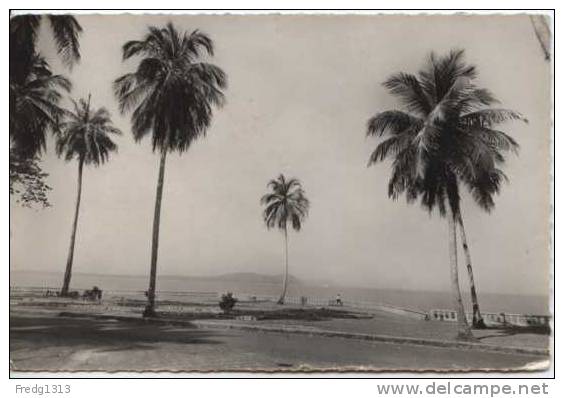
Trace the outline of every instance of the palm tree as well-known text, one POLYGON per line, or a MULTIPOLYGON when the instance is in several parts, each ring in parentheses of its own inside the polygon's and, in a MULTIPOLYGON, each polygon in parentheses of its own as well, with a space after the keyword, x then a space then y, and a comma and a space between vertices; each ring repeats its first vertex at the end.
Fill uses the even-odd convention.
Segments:
POLYGON ((71 66, 80 59, 78 36, 82 29, 74 17, 66 15, 19 15, 10 18, 10 41, 9 64, 10 100, 10 171, 11 193, 17 194, 17 189, 12 190, 12 182, 17 182, 23 189, 20 202, 28 205, 32 202, 48 205, 46 193, 48 187, 43 180, 47 174, 42 172, 38 162, 40 153, 45 147, 46 132, 55 130, 62 111, 59 107, 60 95, 59 90, 70 91, 71 83, 62 76, 52 74, 47 63, 36 50, 37 37, 42 19, 48 19, 52 28, 57 49, 67 66, 71 66), (21 167, 22 163, 29 165, 25 169, 21 167), (34 171, 32 175, 25 172, 34 171))
POLYGON ((81 99, 77 102, 73 100, 74 110, 66 112, 66 118, 61 124, 61 130, 56 143, 56 153, 67 161, 78 160, 78 172, 77 195, 69 249, 61 295, 66 296, 69 290, 74 253, 75 242, 81 197, 83 165, 90 165, 99 166, 107 161, 111 152, 117 151, 117 146, 112 140, 111 135, 120 135, 121 131, 112 125, 109 112, 104 108, 94 109, 90 106, 90 94, 87 100, 81 99))
POLYGON ((212 120, 213 106, 220 107, 224 102, 224 95, 222 91, 227 85, 227 76, 219 67, 201 60, 204 55, 213 56, 214 48, 212 40, 205 34, 197 30, 181 33, 169 22, 164 28, 149 27, 148 32, 142 40, 129 41, 123 45, 123 60, 136 56, 141 58, 134 72, 123 75, 114 82, 114 90, 120 104, 121 113, 125 113, 135 108, 132 114, 132 132, 136 142, 151 134, 153 151, 160 153, 160 161, 154 213, 151 255, 151 264, 149 288, 147 292, 148 303, 143 316, 155 316, 155 295, 160 216, 166 156, 168 152, 175 151, 183 154, 196 138, 204 136, 212 120))
POLYGON ((262 216, 268 229, 276 227, 284 231, 285 245, 285 267, 282 291, 277 304, 284 304, 288 281, 288 230, 287 226, 290 222, 294 231, 300 231, 303 222, 308 213, 310 203, 306 196, 299 180, 292 178, 288 179, 281 173, 277 179, 272 179, 267 186, 271 190, 261 198, 261 204, 266 206, 262 216))
POLYGON ((47 131, 56 132, 59 121, 64 113, 64 109, 59 106, 62 97, 61 91, 69 92, 71 88, 71 82, 61 75, 53 74, 44 58, 35 53, 32 60, 32 65, 24 80, 20 81, 10 80, 10 115, 9 119, 10 127, 10 148, 21 156, 34 157, 42 152, 45 147, 47 131))
POLYGON ((41 20, 46 19, 49 21, 57 50, 63 61, 67 66, 71 67, 80 60, 80 56, 78 36, 82 32, 82 28, 74 16, 66 15, 18 15, 10 18, 10 81, 22 82, 26 77, 33 63, 32 60, 36 53, 36 45, 38 32, 41 25, 41 20))
POLYGON ((449 227, 449 249, 452 291, 459 321, 459 338, 473 338, 466 319, 458 281, 457 248, 457 224, 461 231, 464 249, 470 279, 473 308, 473 324, 479 326, 484 325, 480 315, 469 252, 460 207, 459 183, 464 183, 480 207, 489 212, 494 207, 493 195, 499 192, 502 181, 507 179, 498 166, 504 162, 503 152, 518 149, 517 143, 507 134, 494 128, 496 124, 509 120, 525 120, 519 113, 509 110, 488 107, 498 102, 488 90, 476 87, 473 83, 477 73, 475 67, 463 62, 463 51, 457 50, 440 59, 431 53, 425 68, 416 75, 404 73, 395 74, 383 84, 393 94, 399 96, 408 111, 391 110, 379 113, 369 120, 367 134, 387 138, 377 146, 370 158, 369 165, 393 156, 392 173, 388 187, 388 195, 395 200, 404 192, 409 203, 419 199, 422 205, 430 211, 437 208, 442 216, 446 216, 449 227))
POLYGON ((538 14, 536 15, 530 15, 530 19, 536 36, 538 40, 544 55, 545 61, 550 61, 551 45, 551 40, 552 36, 549 24, 548 16, 538 14))
POLYGON ((45 148, 47 131, 57 132, 59 121, 64 113, 64 109, 59 106, 62 97, 61 92, 70 91, 71 87, 70 81, 61 75, 54 75, 45 60, 36 53, 32 60, 32 66, 23 81, 10 80, 9 90, 10 102, 9 118, 10 156, 9 160, 10 176, 10 194, 16 196, 16 201, 27 207, 36 202, 44 207, 49 206, 47 191, 51 189, 44 181, 47 175, 41 169, 39 162, 39 156, 45 148))

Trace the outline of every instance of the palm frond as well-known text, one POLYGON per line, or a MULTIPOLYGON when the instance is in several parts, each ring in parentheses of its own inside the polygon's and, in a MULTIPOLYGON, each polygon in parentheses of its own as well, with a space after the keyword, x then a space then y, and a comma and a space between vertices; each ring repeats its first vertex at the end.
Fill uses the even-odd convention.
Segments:
POLYGON ((488 109, 483 109, 463 115, 460 119, 461 123, 466 126, 471 127, 475 126, 488 128, 507 121, 518 120, 528 123, 528 120, 521 114, 512 110, 502 109, 496 109, 490 108, 488 109))
POLYGON ((393 136, 380 143, 372 153, 369 159, 368 166, 370 166, 374 164, 384 160, 387 156, 393 155, 401 149, 399 145, 401 141, 400 137, 393 136))
POLYGON ((78 37, 82 31, 82 28, 74 16, 67 15, 49 15, 48 18, 50 22, 54 37, 57 50, 63 61, 67 66, 71 67, 80 60, 80 49, 78 37))
POLYGON ((47 132, 56 132, 59 124, 65 112, 59 105, 62 97, 60 92, 68 92, 71 88, 71 84, 68 79, 60 75, 53 75, 48 65, 43 58, 36 54, 33 58, 33 65, 23 81, 10 81, 10 130, 9 134, 11 143, 14 149, 31 157, 39 155, 45 149, 46 137, 47 132))
POLYGON ((505 151, 511 151, 517 154, 519 150, 519 144, 510 136, 502 131, 484 127, 473 127, 469 129, 469 134, 485 143, 492 148, 496 150, 505 151))
POLYGON ((395 110, 393 111, 387 111, 379 113, 368 120, 367 135, 380 136, 387 134, 397 135, 406 132, 412 132, 420 130, 423 126, 423 120, 404 112, 395 110))
POLYGON ((213 42, 209 36, 202 32, 198 30, 194 30, 189 36, 184 36, 182 43, 182 47, 186 49, 189 54, 195 59, 196 59, 204 55, 202 52, 203 49, 207 55, 214 56, 214 46, 213 42))
POLYGON ((509 181, 503 170, 495 168, 482 172, 475 180, 469 182, 467 186, 475 201, 481 208, 488 212, 490 212, 495 206, 494 195, 499 194, 501 187, 501 183, 509 181))
POLYGON ((391 93, 399 97, 400 99, 406 106, 409 111, 415 112, 423 116, 427 115, 432 109, 428 99, 419 81, 416 76, 401 72, 391 76, 388 80, 386 80, 383 84, 391 93))

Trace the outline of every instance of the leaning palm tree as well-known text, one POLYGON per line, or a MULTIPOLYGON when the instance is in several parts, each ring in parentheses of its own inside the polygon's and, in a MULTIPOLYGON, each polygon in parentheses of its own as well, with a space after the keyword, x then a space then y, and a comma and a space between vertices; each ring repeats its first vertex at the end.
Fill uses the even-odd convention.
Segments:
POLYGON ((123 60, 136 56, 141 58, 135 71, 119 77, 114 83, 115 94, 119 101, 121 113, 125 113, 135 108, 132 114, 132 133, 137 142, 146 136, 151 135, 153 151, 159 153, 160 160, 153 223, 149 288, 147 292, 148 302, 143 316, 155 316, 155 297, 160 218, 166 156, 168 152, 177 151, 181 153, 185 152, 196 138, 204 136, 212 120, 213 106, 220 107, 224 102, 224 95, 222 91, 227 85, 227 75, 218 67, 201 59, 206 55, 212 56, 214 52, 213 42, 207 35, 197 30, 187 33, 178 32, 172 24, 168 23, 165 28, 149 27, 148 32, 143 39, 126 42, 123 47, 123 60))
POLYGON ((68 295, 71 278, 78 218, 81 198, 83 165, 90 165, 99 166, 107 161, 111 152, 117 151, 117 146, 112 140, 111 135, 118 135, 122 132, 113 126, 108 112, 105 108, 93 109, 90 105, 90 94, 87 100, 81 99, 77 102, 73 100, 74 110, 66 112, 66 118, 61 124, 61 131, 57 138, 56 147, 56 153, 66 161, 77 160, 78 164, 78 172, 77 195, 69 249, 62 288, 60 294, 64 296, 68 295))
POLYGON ((291 223, 292 228, 299 232, 309 209, 309 201, 306 197, 300 182, 294 178, 287 179, 283 174, 280 174, 277 179, 272 179, 267 186, 271 190, 261 198, 261 203, 266 206, 262 216, 268 229, 273 228, 277 228, 284 231, 285 245, 285 265, 282 292, 277 304, 284 304, 288 281, 288 223, 291 223))
POLYGON ((489 108, 497 101, 488 90, 476 87, 472 82, 476 76, 476 68, 463 62, 463 51, 453 51, 448 55, 439 59, 432 53, 426 67, 417 76, 404 73, 395 74, 384 83, 385 87, 400 98, 407 108, 407 112, 397 110, 381 112, 369 120, 368 134, 387 138, 377 146, 370 158, 369 165, 393 156, 393 168, 388 187, 388 195, 396 200, 404 192, 409 203, 418 199, 430 211, 437 207, 441 215, 446 216, 449 226, 449 248, 452 290, 459 321, 459 338, 472 338, 466 318, 458 280, 457 249, 457 224, 462 233, 462 246, 465 253, 470 282, 473 305, 473 325, 484 326, 478 303, 468 245, 460 208, 459 184, 463 183, 469 190, 479 206, 489 212, 494 206, 493 195, 498 193, 505 176, 498 166, 504 162, 503 152, 517 149, 517 143, 505 133, 494 128, 496 124, 509 120, 525 120, 519 113, 505 109, 489 108))

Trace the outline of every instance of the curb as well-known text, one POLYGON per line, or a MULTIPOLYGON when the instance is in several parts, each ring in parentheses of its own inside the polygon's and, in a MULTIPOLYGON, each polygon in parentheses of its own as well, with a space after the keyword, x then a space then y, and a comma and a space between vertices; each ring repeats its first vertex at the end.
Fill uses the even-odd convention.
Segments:
POLYGON ((284 333, 329 337, 335 337, 368 341, 389 343, 396 344, 403 344, 446 348, 470 349, 493 352, 530 355, 534 355, 549 356, 549 349, 543 349, 508 346, 501 346, 489 344, 458 341, 454 341, 430 339, 371 334, 345 332, 317 329, 275 326, 257 325, 247 325, 224 322, 193 321, 192 324, 201 327, 224 329, 230 329, 284 333))
POLYGON ((451 348, 526 355, 549 356, 549 350, 547 349, 495 345, 480 343, 407 337, 334 331, 313 328, 255 325, 249 325, 220 321, 206 321, 196 320, 192 321, 176 320, 164 318, 142 318, 124 315, 88 314, 72 312, 60 312, 58 316, 67 317, 84 317, 98 319, 110 319, 122 321, 145 323, 153 323, 169 325, 188 326, 199 328, 210 328, 228 330, 228 329, 250 331, 257 331, 279 333, 286 333, 315 336, 342 338, 385 343, 427 346, 441 348, 451 348))

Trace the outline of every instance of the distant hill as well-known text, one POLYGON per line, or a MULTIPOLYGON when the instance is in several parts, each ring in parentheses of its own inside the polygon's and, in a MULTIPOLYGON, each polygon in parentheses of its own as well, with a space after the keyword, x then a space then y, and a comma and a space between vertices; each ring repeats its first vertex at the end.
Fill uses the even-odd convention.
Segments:
MULTIPOLYGON (((204 281, 236 282, 255 283, 273 283, 277 284, 281 283, 283 279, 283 275, 273 275, 245 272, 239 272, 237 273, 231 273, 212 276, 181 276, 180 278, 184 278, 195 280, 204 281)), ((289 275, 288 278, 289 283, 296 285, 301 285, 304 283, 293 275, 289 275)), ((179 278, 178 276, 170 276, 164 275, 159 278, 179 278)))
MULTIPOLYGON (((217 275, 205 276, 177 275, 168 275, 164 274, 157 277, 160 279, 187 280, 209 282, 231 282, 248 283, 281 284, 284 276, 281 274, 276 275, 247 272, 237 272, 217 275)), ((145 280, 148 279, 146 275, 109 274, 102 274, 83 272, 77 272, 73 275, 78 275, 109 278, 129 278, 145 280)), ((46 275, 57 278, 62 277, 62 271, 56 271, 20 270, 11 270, 12 276, 29 274, 46 275)), ((288 278, 289 283, 293 285, 311 285, 311 281, 304 281, 290 274, 288 278)))

